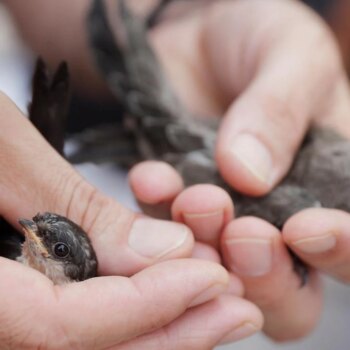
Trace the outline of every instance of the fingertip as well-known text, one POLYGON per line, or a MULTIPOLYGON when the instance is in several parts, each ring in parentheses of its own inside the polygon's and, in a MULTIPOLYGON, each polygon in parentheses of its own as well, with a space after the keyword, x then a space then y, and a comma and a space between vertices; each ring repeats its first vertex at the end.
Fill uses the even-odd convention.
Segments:
POLYGON ((254 237, 258 236, 259 237, 273 237, 280 234, 280 231, 276 227, 264 220, 259 218, 250 216, 242 217, 236 219, 228 224, 225 229, 223 233, 222 239, 222 243, 225 243, 232 238, 239 237, 243 234, 247 237, 254 235, 254 237))
POLYGON ((287 221, 283 230, 283 238, 287 245, 306 262, 310 265, 332 275, 341 280, 347 282, 350 276, 349 261, 349 254, 350 232, 349 228, 350 224, 350 214, 337 209, 315 208, 310 208, 295 215, 287 221))
POLYGON ((231 220, 233 216, 233 203, 231 198, 225 190, 217 186, 209 184, 199 184, 187 188, 177 197, 173 204, 172 211, 174 218, 181 219, 181 214, 186 213, 196 215, 196 214, 200 215, 204 212, 215 212, 222 209, 225 211, 225 219, 231 220))
POLYGON ((186 189, 175 199, 172 208, 172 215, 175 220, 184 223, 190 227, 194 234, 197 240, 212 244, 217 244, 221 233, 224 227, 233 217, 234 208, 232 200, 226 191, 216 186, 205 184, 203 185, 196 185, 186 189))
POLYGON ((234 297, 228 296, 222 296, 219 300, 223 303, 225 303, 225 307, 229 310, 231 307, 235 309, 234 313, 235 321, 235 326, 221 339, 220 343, 221 345, 234 342, 242 339, 252 335, 256 333, 262 329, 264 322, 264 317, 262 313, 259 308, 252 303, 248 301, 234 297))
POLYGON ((311 208, 302 211, 296 214, 289 219, 284 226, 282 232, 285 243, 298 253, 314 256, 326 254, 331 254, 335 255, 338 249, 339 259, 341 255, 339 250, 340 242, 349 240, 347 238, 350 234, 349 228, 350 222, 350 215, 337 209, 311 208))
POLYGON ((294 272, 291 258, 278 230, 268 223, 260 219, 251 217, 244 217, 234 221, 228 225, 224 233, 222 250, 226 264, 233 271, 243 280, 246 298, 262 308, 266 317, 266 323, 264 327, 264 332, 274 339, 280 341, 296 339, 310 332, 315 326, 319 317, 322 304, 322 295, 317 273, 310 268, 308 283, 304 288, 300 288, 300 279, 294 272), (309 309, 307 315, 302 315, 305 306, 309 309))
POLYGON ((267 194, 285 175, 291 166, 296 153, 308 127, 307 116, 300 116, 292 111, 290 105, 280 97, 278 91, 269 91, 266 87, 266 83, 257 79, 229 108, 220 126, 216 150, 216 158, 221 174, 230 185, 246 195, 259 196, 267 194), (289 132, 293 127, 293 133, 289 132))
MULTIPOLYGON (((221 258, 219 254, 216 249, 206 244, 200 242, 196 242, 192 254, 192 258, 211 261, 216 263, 221 264, 221 258)), ((236 296, 242 297, 244 294, 244 287, 242 281, 238 277, 231 273, 229 275, 229 279, 227 293, 236 296)))
POLYGON ((145 161, 134 166, 129 173, 129 183, 137 199, 142 203, 152 205, 170 201, 179 193, 180 193, 184 186, 183 182, 180 176, 176 171, 176 170, 166 163, 157 161, 145 161))
POLYGON ((235 272, 241 277, 256 278, 270 275, 273 268, 273 260, 277 260, 272 251, 280 251, 281 240, 279 231, 273 226, 261 219, 253 217, 242 217, 231 222, 225 229, 222 237, 221 244, 222 251, 225 263, 229 266, 230 270, 235 272))
POLYGON ((99 262, 99 274, 104 275, 115 275, 130 276, 147 267, 165 260, 190 257, 193 249, 194 239, 192 232, 185 224, 163 220, 155 219, 123 210, 116 216, 117 210, 110 210, 111 217, 109 221, 105 220, 102 225, 107 221, 109 225, 94 231, 91 237, 99 262))
POLYGON ((276 155, 273 148, 278 146, 275 142, 266 142, 271 138, 272 130, 267 127, 271 122, 263 109, 260 105, 261 96, 251 96, 252 94, 248 92, 240 97, 228 110, 219 128, 215 156, 221 174, 228 183, 242 193, 253 196, 259 196, 264 195, 269 192, 278 180, 280 169, 279 164, 276 164, 276 155))
POLYGON ((273 180, 268 177, 272 166, 270 158, 265 151, 261 157, 258 153, 257 149, 254 145, 253 138, 247 135, 243 135, 239 138, 230 146, 224 144, 218 143, 216 154, 216 159, 220 172, 223 177, 232 187, 245 194, 252 196, 259 196, 267 194, 275 184, 273 180), (252 146, 248 146, 249 138, 253 144, 252 146))

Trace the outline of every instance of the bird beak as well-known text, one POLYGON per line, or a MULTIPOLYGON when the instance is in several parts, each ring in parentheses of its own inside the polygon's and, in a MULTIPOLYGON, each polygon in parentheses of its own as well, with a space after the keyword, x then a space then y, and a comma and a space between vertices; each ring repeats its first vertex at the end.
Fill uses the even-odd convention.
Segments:
POLYGON ((26 240, 30 241, 36 246, 39 251, 44 257, 48 257, 50 255, 49 254, 47 250, 43 244, 41 239, 37 234, 37 225, 33 221, 25 219, 20 219, 19 222, 23 229, 25 236, 26 240))

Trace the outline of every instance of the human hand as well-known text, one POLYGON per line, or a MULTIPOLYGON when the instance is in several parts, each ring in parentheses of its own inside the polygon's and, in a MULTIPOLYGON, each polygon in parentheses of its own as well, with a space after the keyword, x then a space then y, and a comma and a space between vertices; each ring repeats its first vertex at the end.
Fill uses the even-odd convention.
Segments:
POLYGON ((0 214, 15 225, 18 217, 30 217, 37 212, 49 210, 66 216, 77 223, 89 234, 98 258, 100 277, 73 284, 55 286, 43 275, 36 271, 11 260, 0 258, 0 276, 3 287, 0 293, 0 347, 21 349, 30 348, 61 349, 79 348, 95 350, 109 348, 117 349, 150 348, 160 344, 162 348, 183 348, 189 344, 195 349, 211 348, 224 340, 237 340, 256 332, 262 326, 262 316, 255 306, 233 294, 222 296, 225 291, 242 291, 241 283, 218 265, 211 262, 193 260, 175 260, 151 266, 164 260, 190 256, 193 246, 193 240, 190 230, 181 224, 149 219, 132 212, 102 194, 90 185, 64 160, 52 149, 5 95, 0 96, 0 214), (111 277, 116 274, 125 277, 111 277))
MULTIPOLYGON (((297 2, 269 0, 263 3, 255 0, 251 1, 214 2, 210 10, 199 10, 195 16, 188 14, 183 20, 166 22, 154 31, 151 36, 175 89, 191 110, 198 114, 221 115, 228 111, 220 129, 217 153, 218 164, 227 181, 239 190, 253 194, 262 194, 267 192, 281 179, 291 163, 298 145, 311 121, 335 125, 344 132, 344 121, 349 112, 347 83, 341 67, 339 56, 328 31, 320 21, 297 2), (258 136, 270 149, 272 156, 271 167, 269 153, 262 152, 257 165, 253 163, 249 152, 240 156, 229 147, 241 132, 258 136)), ((292 266, 278 232, 263 222, 244 219, 232 222, 239 224, 238 239, 246 232, 261 232, 264 238, 273 243, 273 270, 265 275, 251 278, 250 284, 245 276, 247 296, 259 304, 267 317, 265 331, 274 338, 287 339, 298 337, 308 332, 315 325, 320 309, 320 289, 314 281, 306 288, 299 290, 299 283, 292 272, 292 266), (307 318, 299 319, 307 307, 307 318)), ((52 11, 52 4, 38 0, 25 7, 22 1, 11 0, 6 2, 19 24, 23 34, 35 50, 42 53, 50 62, 56 62, 64 55, 70 63, 76 83, 96 91, 97 81, 86 83, 86 74, 93 71, 82 29, 87 3, 83 1, 76 1, 73 8, 70 1, 60 1, 57 11, 52 11), (46 44, 53 41, 57 44, 52 47, 46 44), (58 26, 65 30, 57 31, 58 26)), ((227 223, 226 208, 232 204, 216 202, 213 198, 222 194, 210 187, 210 193, 199 187, 202 197, 192 195, 193 199, 203 199, 199 204, 208 203, 209 208, 192 207, 188 215, 182 215, 181 221, 192 219, 198 230, 194 230, 198 240, 218 242, 222 227, 227 223), (219 208, 216 213, 202 211, 219 208), (210 223, 214 214, 214 229, 210 223)), ((141 184, 137 197, 148 204, 148 208, 170 206, 177 193, 170 180, 165 194, 158 191, 143 193, 141 184), (163 198, 165 205, 159 205, 163 198)), ((246 251, 240 261, 249 261, 259 253, 246 251)), ((235 263, 231 262, 232 269, 238 270, 235 263)), ((247 138, 242 143, 246 152, 247 138)), ((226 238, 230 237, 230 230, 226 230, 226 238)), ((160 172, 157 178, 161 179, 164 172, 160 172)))
POLYGON ((214 299, 225 290, 228 280, 228 274, 218 265, 200 260, 175 260, 161 263, 146 269, 130 278, 120 277, 101 277, 61 286, 54 286, 45 276, 34 270, 7 259, 0 258, 0 274, 2 282, 0 309, 0 348, 31 349, 37 348, 48 349, 119 349, 160 348, 165 349, 176 348, 211 349, 222 341, 235 340, 254 332, 261 326, 262 320, 260 312, 251 304, 237 297, 227 295, 214 299))
MULTIPOLYGON (((263 195, 272 189, 285 175, 292 163, 301 141, 311 123, 333 126, 346 135, 350 135, 350 127, 344 127, 350 109, 348 85, 338 52, 331 35, 322 22, 310 11, 297 2, 269 0, 263 3, 256 1, 218 2, 192 16, 167 22, 153 32, 153 41, 174 88, 190 109, 200 115, 224 115, 218 135, 216 158, 220 170, 226 181, 238 190, 251 195, 263 195)), ((196 186, 181 192, 170 184, 181 181, 173 170, 158 163, 146 163, 134 168, 130 175, 131 183, 136 196, 148 211, 170 208, 174 219, 186 223, 192 230, 199 241, 208 242, 221 249, 225 265, 240 276, 244 283, 247 297, 261 308, 265 316, 265 332, 274 339, 283 340, 301 337, 309 332, 318 321, 322 303, 321 286, 316 271, 310 271, 310 281, 306 287, 300 289, 300 281, 294 272, 285 242, 311 265, 345 278, 349 270, 344 245, 328 254, 332 259, 324 259, 324 254, 305 257, 300 250, 299 241, 310 245, 309 239, 321 232, 330 244, 347 240, 337 235, 329 235, 330 231, 320 231, 320 225, 311 225, 325 212, 312 210, 290 219, 283 231, 283 236, 271 225, 255 218, 240 218, 227 225, 232 215, 232 202, 224 192, 212 186, 196 186), (167 188, 156 192, 144 191, 153 177, 159 183, 168 182, 167 188)), ((327 210, 327 229, 334 228, 344 236, 347 214, 327 210), (340 214, 342 224, 335 225, 340 214)))

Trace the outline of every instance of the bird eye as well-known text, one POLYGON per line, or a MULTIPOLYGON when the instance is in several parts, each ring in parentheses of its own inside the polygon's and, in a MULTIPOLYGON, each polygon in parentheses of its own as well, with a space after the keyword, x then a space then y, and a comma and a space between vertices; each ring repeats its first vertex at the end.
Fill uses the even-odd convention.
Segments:
POLYGON ((62 258, 68 257, 70 250, 67 244, 61 242, 54 244, 54 253, 57 257, 62 258))

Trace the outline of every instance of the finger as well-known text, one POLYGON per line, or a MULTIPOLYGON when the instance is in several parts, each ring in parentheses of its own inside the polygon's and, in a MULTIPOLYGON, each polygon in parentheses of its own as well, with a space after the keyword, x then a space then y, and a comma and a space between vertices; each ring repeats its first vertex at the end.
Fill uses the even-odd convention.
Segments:
POLYGON ((205 185, 197 185, 187 188, 176 197, 172 206, 172 216, 174 220, 184 223, 192 230, 196 240, 210 244, 217 248, 220 236, 225 225, 232 220, 234 210, 232 200, 226 191, 217 186, 204 184, 205 185))
POLYGON ((228 194, 222 189, 216 186, 210 185, 197 185, 183 190, 183 183, 178 173, 171 167, 165 163, 157 162, 145 162, 138 165, 132 169, 129 175, 129 180, 134 193, 145 212, 154 216, 160 215, 164 216, 171 206, 172 218, 175 220, 186 224, 192 231, 198 240, 218 246, 219 236, 223 228, 233 217, 233 205, 232 200, 228 194))
POLYGON ((90 349, 103 349, 164 326, 182 314, 187 308, 202 304, 216 297, 226 289, 228 279, 227 272, 217 264, 196 260, 179 260, 159 264, 143 271, 129 279, 122 277, 102 277, 63 286, 53 286, 45 276, 36 271, 6 259, 0 259, 0 276, 8 288, 0 289, 0 316, 2 327, 0 340, 11 342, 12 348, 36 348, 53 343, 57 349, 77 348, 90 349), (186 269, 186 278, 182 278, 184 269, 186 269))
POLYGON ((99 264, 99 273, 107 274, 130 275, 154 263, 171 258, 190 256, 193 245, 193 239, 190 230, 183 225, 159 220, 152 220, 146 217, 142 217, 127 209, 112 199, 105 196, 87 182, 63 159, 52 149, 8 98, 0 94, 0 123, 2 132, 0 136, 0 213, 9 221, 15 224, 20 217, 29 218, 40 212, 50 211, 66 216, 82 227, 89 235, 96 251, 99 264))
POLYGON ((140 206, 147 215, 158 218, 169 219, 171 216, 170 208, 175 197, 183 190, 184 186, 183 182, 176 170, 166 163, 157 161, 145 161, 133 167, 129 173, 129 182, 132 190, 140 206))
POLYGON ((143 336, 115 348, 119 350, 127 349, 130 350, 143 348, 146 349, 192 349, 194 350, 211 349, 220 344, 237 341, 253 334, 262 328, 262 316, 260 311, 252 304, 242 299, 228 296, 223 296, 206 304, 190 310, 174 322, 167 326, 159 330, 148 335, 143 336))
POLYGON ((277 340, 288 340, 304 336, 312 330, 319 319, 321 307, 321 290, 318 277, 315 272, 310 271, 310 279, 307 285, 301 289, 300 280, 293 270, 292 261, 284 244, 280 233, 276 228, 261 219, 250 217, 235 219, 226 228, 222 240, 222 247, 225 263, 243 282, 245 289, 245 296, 262 310, 265 317, 264 331, 271 337, 277 340))
POLYGON ((296 2, 281 2, 272 0, 262 3, 258 1, 246 2, 242 1, 232 2, 230 7, 225 3, 218 3, 211 9, 205 35, 205 43, 211 65, 222 89, 231 100, 238 96, 234 103, 229 107, 219 130, 216 157, 221 173, 230 184, 241 191, 251 195, 261 195, 266 193, 281 180, 290 167, 312 117, 329 108, 334 102, 333 97, 344 74, 334 41, 325 25, 321 23, 313 13, 296 2), (315 50, 319 50, 319 42, 322 42, 322 55, 315 55, 315 50))
POLYGON ((318 269, 322 270, 347 283, 350 281, 350 232, 349 228, 350 222, 350 214, 341 211, 332 209, 323 209, 307 209, 295 215, 287 221, 283 229, 283 237, 285 241, 305 262, 318 269))

